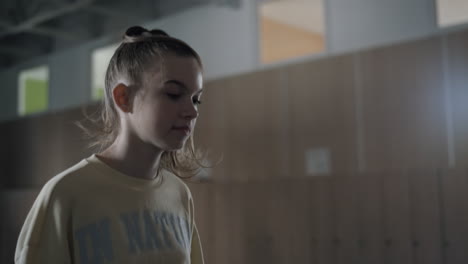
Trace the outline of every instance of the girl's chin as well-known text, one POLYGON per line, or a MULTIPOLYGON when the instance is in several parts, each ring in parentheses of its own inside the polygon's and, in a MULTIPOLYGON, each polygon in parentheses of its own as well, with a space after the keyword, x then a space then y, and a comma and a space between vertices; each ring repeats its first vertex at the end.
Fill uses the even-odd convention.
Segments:
POLYGON ((183 149, 185 145, 186 141, 185 139, 184 141, 178 142, 173 142, 169 144, 167 144, 167 146, 165 150, 168 151, 175 151, 183 149))

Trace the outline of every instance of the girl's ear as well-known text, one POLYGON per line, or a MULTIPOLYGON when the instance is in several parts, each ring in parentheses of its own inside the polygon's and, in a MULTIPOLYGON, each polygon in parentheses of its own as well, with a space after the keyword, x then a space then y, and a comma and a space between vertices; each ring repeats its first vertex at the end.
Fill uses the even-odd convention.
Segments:
POLYGON ((113 91, 113 95, 116 106, 124 112, 130 112, 131 110, 130 101, 131 103, 130 96, 130 90, 128 86, 124 84, 120 83, 118 85, 114 87, 113 91))

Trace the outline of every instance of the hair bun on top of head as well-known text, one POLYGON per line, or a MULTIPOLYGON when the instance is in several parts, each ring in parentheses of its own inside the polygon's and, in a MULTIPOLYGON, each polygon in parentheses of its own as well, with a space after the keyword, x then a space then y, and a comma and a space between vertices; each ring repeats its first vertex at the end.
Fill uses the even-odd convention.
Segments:
POLYGON ((170 37, 167 33, 162 30, 158 29, 154 29, 149 32, 154 36, 159 36, 170 37))
POLYGON ((123 40, 124 43, 129 43, 138 42, 148 38, 155 37, 170 37, 167 33, 163 31, 158 29, 154 29, 150 31, 140 26, 132 26, 126 30, 123 40))

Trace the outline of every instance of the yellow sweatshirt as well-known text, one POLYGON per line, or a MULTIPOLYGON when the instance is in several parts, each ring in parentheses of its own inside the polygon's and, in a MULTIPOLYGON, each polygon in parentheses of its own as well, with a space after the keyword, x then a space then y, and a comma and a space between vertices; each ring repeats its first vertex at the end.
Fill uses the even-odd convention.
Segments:
POLYGON ((184 182, 174 175, 165 170, 156 180, 145 180, 125 175, 101 162, 96 156, 92 155, 53 178, 44 186, 33 205, 26 219, 18 239, 15 256, 15 263, 20 264, 44 263, 105 264, 161 263, 170 264, 203 264, 202 250, 194 219, 192 195, 184 182))

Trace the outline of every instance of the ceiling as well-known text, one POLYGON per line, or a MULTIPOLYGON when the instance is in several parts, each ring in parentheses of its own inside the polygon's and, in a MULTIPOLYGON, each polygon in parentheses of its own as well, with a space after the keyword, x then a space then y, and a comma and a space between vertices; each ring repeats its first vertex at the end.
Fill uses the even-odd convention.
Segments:
MULTIPOLYGON (((215 4, 233 7, 238 7, 242 1, 252 1, 250 0, 0 0, 0 71, 24 61, 60 50, 81 44, 90 40, 110 34, 121 33, 122 29, 134 24, 140 24, 150 21, 200 5, 215 4)), ((286 24, 317 33, 323 33, 324 28, 323 5, 323 0, 254 0, 262 4, 261 10, 262 15, 286 24)), ((467 1, 450 2, 446 0, 436 0, 438 5, 439 24, 443 26, 453 24, 453 20, 461 20, 466 21, 465 14, 468 9, 467 1)))
POLYGON ((90 40, 106 35, 119 32, 130 25, 139 24, 153 20, 203 4, 218 4, 232 6, 238 5, 240 0, 100 0, 1 0, 0 5, 0 71, 19 63, 36 57, 81 44, 90 40))

